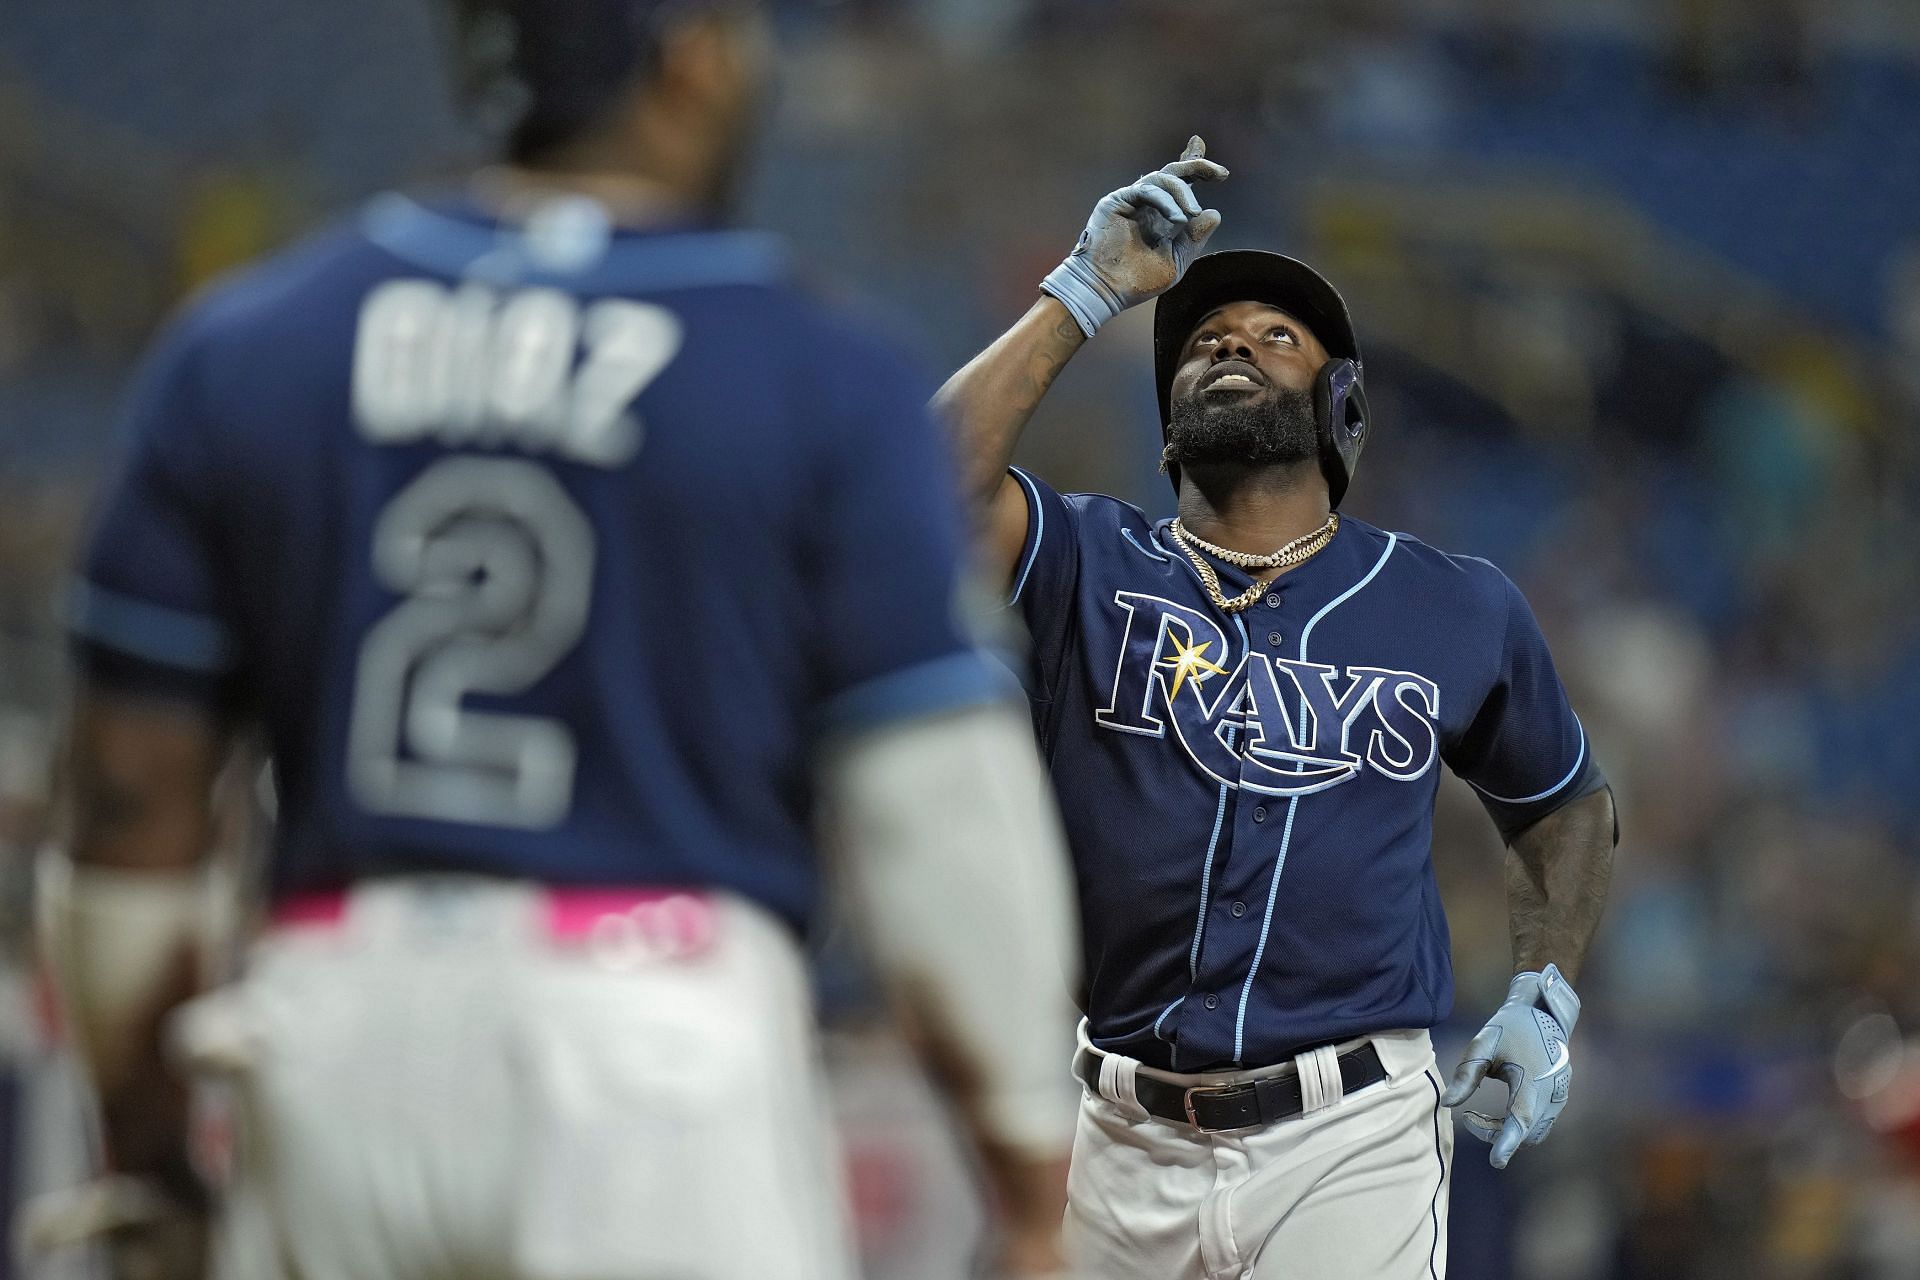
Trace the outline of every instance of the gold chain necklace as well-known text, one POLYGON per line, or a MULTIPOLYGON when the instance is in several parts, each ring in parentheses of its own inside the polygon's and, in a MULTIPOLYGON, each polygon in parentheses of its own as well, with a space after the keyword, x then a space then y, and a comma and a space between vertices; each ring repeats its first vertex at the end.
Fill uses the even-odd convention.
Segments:
POLYGON ((1339 527, 1339 513, 1332 513, 1321 527, 1288 543, 1272 553, 1255 555, 1220 547, 1194 535, 1176 518, 1170 526, 1183 551, 1194 565, 1212 602, 1225 613, 1232 614, 1246 609, 1264 594, 1270 584, 1256 582, 1241 594, 1230 599, 1224 596, 1217 574, 1210 563, 1200 554, 1201 550, 1244 569, 1288 568, 1303 562, 1319 552, 1329 543, 1339 527))

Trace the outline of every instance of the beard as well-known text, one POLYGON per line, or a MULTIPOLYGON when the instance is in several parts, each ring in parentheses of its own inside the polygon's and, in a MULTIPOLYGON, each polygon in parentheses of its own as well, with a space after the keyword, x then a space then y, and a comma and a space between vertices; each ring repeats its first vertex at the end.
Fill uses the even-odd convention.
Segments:
POLYGON ((1270 396, 1251 402, 1236 399, 1221 403, 1208 403, 1204 393, 1192 394, 1174 404, 1168 429, 1165 459, 1169 465, 1222 464, 1261 466, 1301 463, 1319 455, 1318 429, 1311 392, 1277 387, 1270 396))

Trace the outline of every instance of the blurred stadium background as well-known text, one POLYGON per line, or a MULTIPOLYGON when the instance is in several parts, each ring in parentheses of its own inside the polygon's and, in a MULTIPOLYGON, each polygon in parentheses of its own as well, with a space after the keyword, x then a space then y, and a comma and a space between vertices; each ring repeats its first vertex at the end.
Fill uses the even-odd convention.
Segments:
MULTIPOLYGON (((797 0, 782 6, 785 78, 746 212, 799 241, 826 281, 862 293, 950 370, 1023 309, 1099 194, 1172 156, 1195 130, 1233 170, 1219 244, 1281 248, 1321 264, 1354 303, 1382 428, 1349 504, 1358 515, 1506 566, 1535 602, 1618 789, 1626 825, 1612 906, 1585 980, 1577 1101, 1552 1141, 1499 1178, 1464 1144, 1454 1187, 1453 1274, 1471 1280, 1920 1278, 1920 493, 1920 7, 1911 0, 1207 0, 797 0)), ((63 566, 132 362, 155 324, 197 284, 392 185, 445 180, 487 145, 452 109, 431 0, 6 0, 0 7, 0 936, 0 1201, 74 1177, 84 1150, 75 1090, 40 1017, 26 955, 26 861, 43 833, 63 664, 58 618, 63 566)), ((865 1030, 872 1004, 829 948, 822 983, 844 1029, 837 1042, 860 1211, 874 1277, 956 1275, 976 1218, 940 1124, 885 1037, 865 1030)), ((1074 365, 1036 427, 1024 459, 1063 487, 1098 488, 1165 510, 1144 316, 1128 316, 1074 365)), ((1436 852, 1452 912, 1463 1018, 1497 1003, 1508 965, 1496 837, 1477 807, 1448 792, 1436 852)), ((0 1276, 87 1276, 85 1259, 32 1270, 5 1258, 0 1276)))

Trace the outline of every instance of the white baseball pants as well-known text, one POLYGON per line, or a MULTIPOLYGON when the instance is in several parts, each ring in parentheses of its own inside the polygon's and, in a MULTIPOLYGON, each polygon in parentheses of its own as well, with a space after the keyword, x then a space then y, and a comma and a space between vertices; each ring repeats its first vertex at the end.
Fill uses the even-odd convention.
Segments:
POLYGON ((1080 1053, 1103 1056, 1102 1091, 1084 1096, 1069 1178, 1068 1247, 1081 1274, 1114 1280, 1443 1280, 1453 1134, 1428 1033, 1408 1030, 1370 1037, 1389 1076, 1383 1082, 1341 1097, 1334 1057, 1364 1043, 1359 1039, 1257 1071, 1188 1075, 1159 1071, 1118 1055, 1100 1055, 1087 1044, 1083 1026, 1080 1053), (1298 1117, 1259 1128, 1212 1134, 1149 1116, 1133 1098, 1135 1073, 1187 1086, 1220 1085, 1302 1071, 1304 1092, 1321 1103, 1298 1117))
POLYGON ((225 1280, 841 1280, 856 1273, 802 957, 788 929, 739 900, 686 898, 581 917, 556 937, 553 894, 478 880, 372 882, 351 893, 337 922, 278 928, 258 946, 243 982, 189 1006, 177 1029, 184 1054, 203 1071, 227 1072, 239 1138, 218 1273, 225 1280))

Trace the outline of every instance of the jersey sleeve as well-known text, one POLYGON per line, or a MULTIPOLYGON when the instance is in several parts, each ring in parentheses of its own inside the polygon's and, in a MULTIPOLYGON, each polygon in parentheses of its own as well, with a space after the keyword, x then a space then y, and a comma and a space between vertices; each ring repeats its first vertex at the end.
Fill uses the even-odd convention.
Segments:
POLYGON ((1506 840, 1564 805, 1608 786, 1594 758, 1585 730, 1572 708, 1534 614, 1521 592, 1503 574, 1500 580, 1504 593, 1504 634, 1499 668, 1493 683, 1466 731, 1447 753, 1448 767, 1473 787, 1506 840))
POLYGON ((1010 601, 1023 618, 1030 642, 1023 679, 1043 740, 1048 737, 1049 709, 1060 686, 1075 623, 1074 596, 1080 564, 1078 512, 1073 503, 1042 480, 1017 467, 1009 470, 1027 496, 1028 528, 1012 581, 1010 601))
POLYGON ((128 404, 108 480, 96 506, 68 598, 68 627, 82 671, 94 682, 132 692, 177 698, 211 706, 225 701, 239 659, 238 634, 223 596, 219 546, 212 518, 218 469, 203 451, 204 406, 199 372, 200 346, 178 328, 151 353, 128 404))
POLYGON ((826 367, 815 371, 828 379, 820 398, 832 408, 806 573, 813 604, 815 650, 824 681, 823 731, 848 732, 1017 695, 1005 673, 976 646, 962 618, 961 595, 965 547, 956 476, 945 441, 928 406, 933 388, 900 354, 863 338, 847 337, 826 367))

